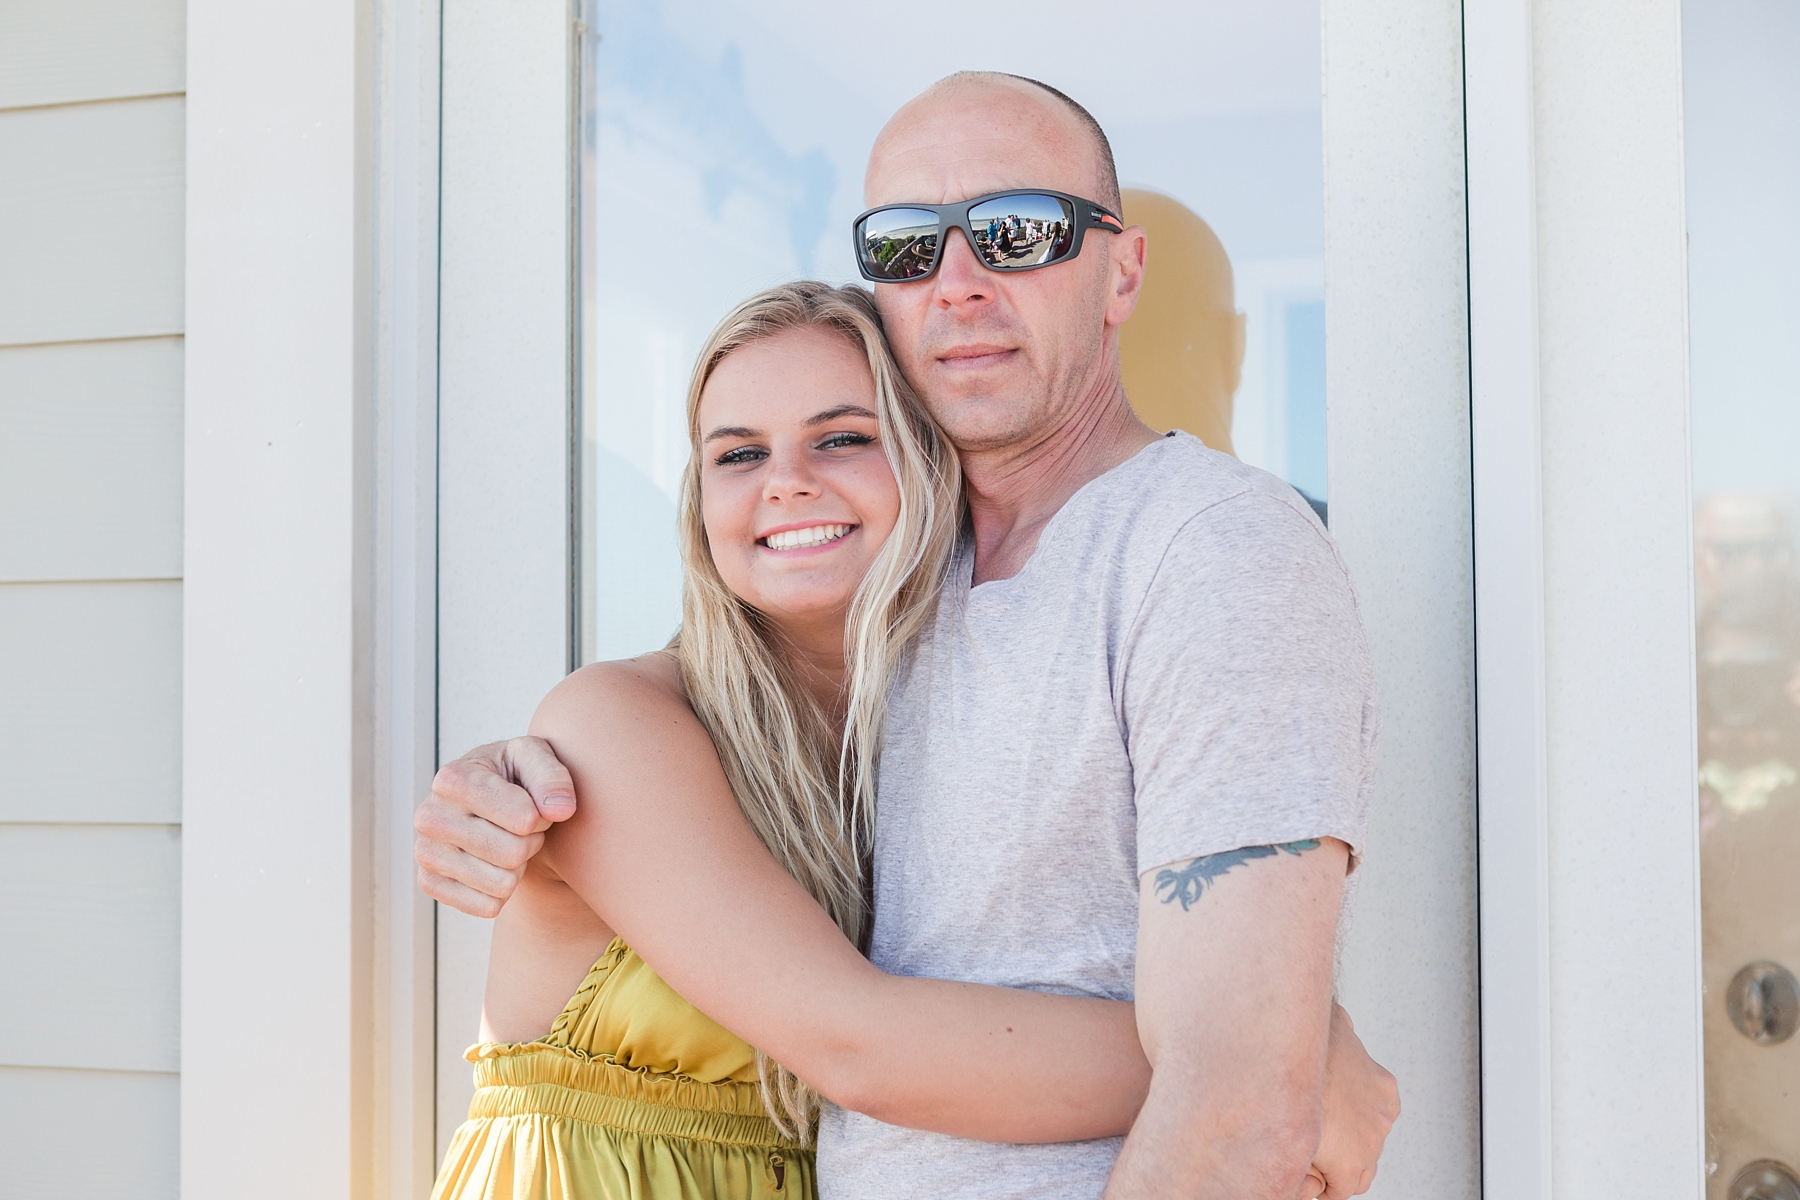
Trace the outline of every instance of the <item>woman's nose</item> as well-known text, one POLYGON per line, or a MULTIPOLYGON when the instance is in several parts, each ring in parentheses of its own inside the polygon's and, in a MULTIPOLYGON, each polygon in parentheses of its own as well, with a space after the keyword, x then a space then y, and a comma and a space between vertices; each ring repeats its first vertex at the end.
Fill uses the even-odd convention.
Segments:
POLYGON ((817 498, 821 491, 820 483, 807 456, 802 453, 776 451, 770 459, 770 468, 765 475, 764 498, 767 502, 782 503, 804 498, 817 498))

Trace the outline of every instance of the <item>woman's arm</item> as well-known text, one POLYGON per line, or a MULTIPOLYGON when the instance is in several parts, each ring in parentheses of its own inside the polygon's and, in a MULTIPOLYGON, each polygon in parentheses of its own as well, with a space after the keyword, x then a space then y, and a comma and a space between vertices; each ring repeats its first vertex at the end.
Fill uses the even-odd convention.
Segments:
POLYGON ((688 706, 667 659, 593 665, 569 677, 542 703, 531 725, 574 774, 578 814, 552 832, 544 850, 556 872, 668 982, 691 1003, 795 1072, 833 1102, 893 1124, 988 1140, 1018 1142, 1066 1141, 1126 1133, 1144 1099, 1151 1078, 1130 1004, 885 974, 864 959, 799 884, 767 852, 740 813, 706 732, 688 706))

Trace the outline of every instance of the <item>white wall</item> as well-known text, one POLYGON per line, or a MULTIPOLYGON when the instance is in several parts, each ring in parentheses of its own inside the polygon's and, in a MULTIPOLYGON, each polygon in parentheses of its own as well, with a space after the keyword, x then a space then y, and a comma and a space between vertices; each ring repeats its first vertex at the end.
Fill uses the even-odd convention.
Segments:
POLYGON ((1376 667, 1383 717, 1375 804, 1341 979, 1341 996, 1369 1050, 1399 1078, 1403 1105, 1372 1194, 1387 1197, 1473 1197, 1479 1194, 1479 1122, 1476 1011, 1472 582, 1461 30, 1459 7, 1436 0, 1326 0, 1324 7, 1327 358, 1330 435, 1331 526, 1355 577, 1376 667))
POLYGON ((184 53, 183 0, 106 0, 76 7, 45 0, 18 0, 0 7, 0 373, 0 910, 0 1014, 0 1198, 174 1197, 177 1188, 181 846, 181 725, 184 53))

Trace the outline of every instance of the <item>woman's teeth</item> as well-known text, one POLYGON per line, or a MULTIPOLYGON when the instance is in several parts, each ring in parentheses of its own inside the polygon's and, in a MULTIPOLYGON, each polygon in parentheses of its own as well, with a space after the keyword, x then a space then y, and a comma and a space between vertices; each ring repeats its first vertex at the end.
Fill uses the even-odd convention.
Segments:
POLYGON ((855 526, 848 524, 830 524, 780 532, 769 535, 763 540, 769 548, 780 551, 821 545, 847 535, 855 526))

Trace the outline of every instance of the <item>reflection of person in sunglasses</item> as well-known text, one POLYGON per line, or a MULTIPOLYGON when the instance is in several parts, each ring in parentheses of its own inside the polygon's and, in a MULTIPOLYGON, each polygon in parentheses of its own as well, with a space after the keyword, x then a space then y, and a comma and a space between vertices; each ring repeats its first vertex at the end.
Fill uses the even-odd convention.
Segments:
MULTIPOLYGON (((846 1107, 824 1106, 817 1164, 827 1196, 1119 1196, 1340 1197, 1366 1190, 1397 1103, 1390 1077, 1368 1060, 1331 1000, 1333 948, 1345 878, 1360 844, 1370 785, 1374 711, 1368 656, 1347 577, 1326 532, 1289 487, 1179 434, 1160 438, 1134 418, 1119 379, 1118 332, 1138 300, 1148 250, 1141 228, 1120 228, 1118 188, 1104 136, 1083 109, 1045 86, 1003 75, 961 75, 934 86, 891 119, 871 153, 866 200, 877 208, 953 204, 1022 187, 1095 200, 1055 270, 998 271, 978 260, 967 223, 944 228, 928 276, 877 285, 877 302, 898 366, 960 454, 969 514, 942 595, 890 690, 874 842, 869 960, 885 972, 1137 1001, 1136 1028, 1152 1070, 1142 1110, 1129 1125, 1062 1127, 1025 1092, 1047 1067, 1032 1054, 1053 1018, 1008 1027, 1023 1047, 1001 1075, 970 1042, 977 1020, 906 1039, 929 1018, 853 987, 839 992, 795 939, 747 941, 742 911, 762 906, 777 880, 752 895, 680 869, 685 847, 622 842, 610 830, 617 805, 659 811, 681 787, 656 774, 601 766, 643 740, 620 725, 602 747, 555 730, 576 784, 535 739, 484 748, 449 768, 420 812, 422 883, 439 899, 489 915, 513 892, 548 822, 596 806, 610 833, 594 842, 599 885, 665 913, 674 932, 628 937, 680 991, 846 1107), (790 974, 834 1001, 781 1023, 768 979, 790 974), (911 1052, 901 1057, 859 1018, 887 1026, 911 1052)), ((1121 1053, 1088 1063, 1092 1045, 1070 1040, 1060 1052, 1089 1064, 1064 1095, 1074 1110, 1113 1104, 1121 1053)), ((786 385, 799 376, 790 362, 763 370, 786 385)))
POLYGON ((914 262, 921 263, 927 262, 934 256, 935 252, 929 239, 917 238, 908 243, 898 258, 897 269, 910 270, 905 264, 914 262))

